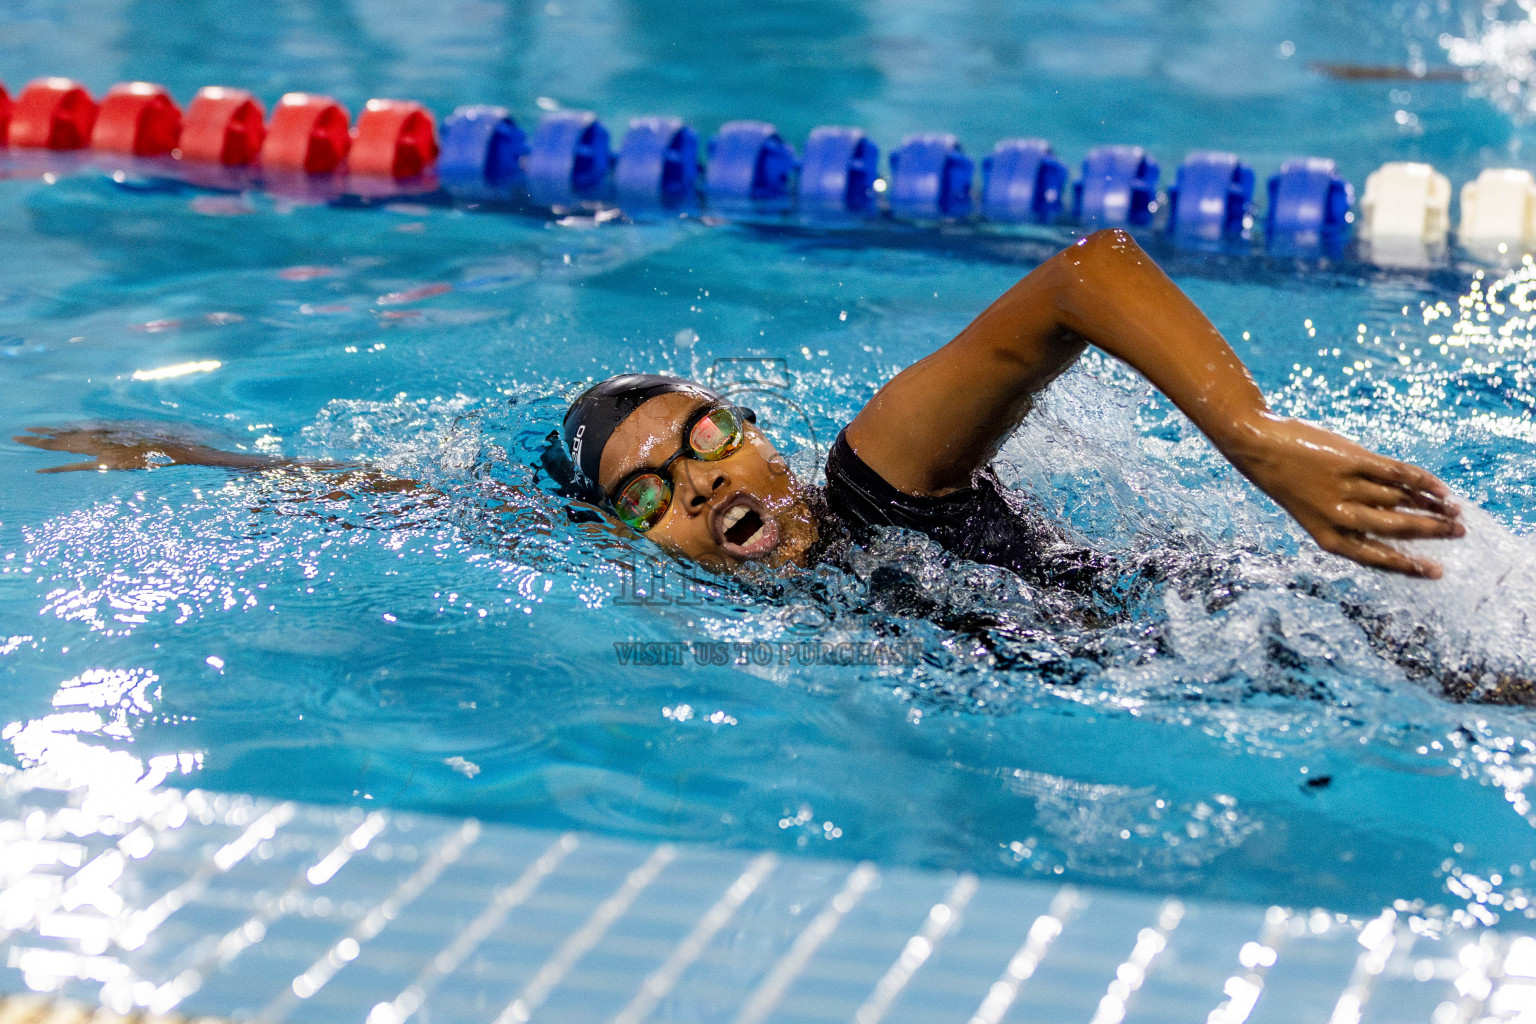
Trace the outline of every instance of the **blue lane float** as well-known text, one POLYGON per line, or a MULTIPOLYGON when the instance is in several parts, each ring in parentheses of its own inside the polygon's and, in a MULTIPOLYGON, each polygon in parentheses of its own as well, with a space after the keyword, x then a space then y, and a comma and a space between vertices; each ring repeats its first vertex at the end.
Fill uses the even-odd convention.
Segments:
POLYGON ((812 131, 805 144, 797 194, 802 206, 823 210, 858 212, 872 210, 875 204, 873 188, 878 175, 879 147, 859 129, 836 126, 820 126, 812 131))
POLYGON ((1266 218, 1266 244, 1271 254, 1306 256, 1337 253, 1348 230, 1354 198, 1353 187, 1339 175, 1334 161, 1326 158, 1309 157, 1287 160, 1268 183, 1269 202, 1266 218))
POLYGON ((697 133, 680 119, 671 117, 645 117, 632 120, 622 143, 614 173, 617 198, 621 204, 636 206, 678 206, 694 196, 699 168, 697 133))
POLYGON ((526 164, 529 192, 534 201, 543 205, 566 205, 584 199, 595 198, 608 177, 612 158, 609 147, 609 132, 593 113, 582 111, 558 111, 544 115, 534 134, 526 164))
POLYGON ((743 120, 726 123, 709 141, 707 166, 705 174, 705 191, 711 199, 728 203, 777 201, 789 198, 791 180, 796 167, 795 154, 770 123, 743 120))
POLYGON ((459 106, 441 125, 438 171, 443 180, 450 183, 499 185, 515 181, 522 173, 522 160, 530 152, 526 136, 503 107, 487 105, 459 106))
POLYGON ((1168 192, 1169 206, 1167 232, 1177 243, 1201 248, 1246 239, 1251 222, 1252 199, 1256 181, 1254 171, 1233 154, 1207 151, 1190 154, 1178 168, 1176 181, 1168 192))
POLYGON ((889 199, 892 212, 899 216, 924 219, 958 217, 970 212, 974 165, 953 135, 933 133, 908 136, 890 156, 891 177, 889 199))
MULTIPOLYGON (((856 214, 859 221, 884 214, 911 220, 971 220, 974 165, 952 134, 913 134, 889 158, 889 179, 879 179, 879 147, 857 127, 821 126, 808 137, 803 165, 770 123, 730 121, 709 142, 709 166, 699 166, 699 135, 678 118, 652 117, 632 121, 619 154, 611 153, 609 132, 592 112, 558 111, 544 116, 530 139, 502 106, 460 106, 442 124, 435 174, 376 190, 337 162, 286 174, 270 159, 258 170, 232 169, 222 148, 183 145, 144 172, 151 180, 173 180, 208 188, 242 190, 258 185, 300 201, 366 204, 395 196, 430 196, 441 182, 445 197, 517 207, 532 203, 553 208, 610 206, 711 206, 721 212, 785 215, 797 204, 802 213, 829 223, 835 214, 856 214)), ((1354 191, 1330 159, 1291 159, 1269 180, 1263 242, 1270 253, 1308 258, 1340 256, 1353 222, 1354 191)), ((1254 171, 1234 154, 1197 151, 1180 164, 1162 229, 1175 245, 1229 252, 1248 244, 1254 216, 1254 171)), ((996 223, 1052 223, 1061 215, 1068 170, 1043 139, 1006 139, 984 160, 977 218, 996 223)), ((1151 227, 1158 215, 1158 162, 1139 146, 1102 146, 1089 152, 1072 190, 1071 220, 1086 231, 1105 226, 1151 227)), ((1409 232, 1439 242, 1449 229, 1449 182, 1426 165, 1389 164, 1374 174, 1363 203, 1362 234, 1379 241, 1409 232)), ((1468 239, 1513 237, 1514 244, 1529 247, 1536 230, 1525 231, 1528 175, 1487 185, 1493 200, 1474 202, 1485 182, 1470 186, 1463 205, 1468 239)), ((5 173, 38 176, 82 169, 85 161, 18 141, 13 130, 9 148, 0 134, 5 173)), ((112 154, 108 168, 116 172, 122 146, 97 140, 92 145, 112 154)), ((389 101, 391 106, 408 106, 424 117, 420 104, 389 101)))
POLYGON ((1002 222, 1053 222, 1061 212, 1068 173, 1066 166, 1055 157, 1047 140, 1019 138, 1000 141, 983 161, 983 192, 980 212, 985 219, 1002 222))
POLYGON ((1090 151, 1083 161, 1081 179, 1074 185, 1073 216, 1083 225, 1093 227, 1134 226, 1143 227, 1151 224, 1156 211, 1156 200, 1159 165, 1142 147, 1118 145, 1100 147, 1090 151))

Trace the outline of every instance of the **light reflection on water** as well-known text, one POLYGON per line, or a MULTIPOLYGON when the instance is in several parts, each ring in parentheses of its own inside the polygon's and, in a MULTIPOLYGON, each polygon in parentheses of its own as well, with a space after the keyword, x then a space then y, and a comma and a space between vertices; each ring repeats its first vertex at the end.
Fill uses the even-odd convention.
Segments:
POLYGON ((160 698, 159 676, 146 669, 94 669, 62 682, 51 702, 56 711, 28 721, 13 721, 0 730, 0 738, 9 743, 15 762, 22 768, 37 769, 62 785, 92 787, 107 792, 158 787, 171 776, 192 774, 202 767, 203 755, 199 750, 155 754, 142 759, 130 750, 135 731, 154 716, 154 702, 160 698))

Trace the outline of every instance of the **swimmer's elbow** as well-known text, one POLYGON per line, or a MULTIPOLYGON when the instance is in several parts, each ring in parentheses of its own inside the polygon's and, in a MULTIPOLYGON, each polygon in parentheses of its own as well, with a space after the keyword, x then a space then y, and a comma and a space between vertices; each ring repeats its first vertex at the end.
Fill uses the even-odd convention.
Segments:
POLYGON ((1091 292, 1113 287, 1119 282, 1129 265, 1149 259, 1131 234, 1123 228, 1103 228, 1084 237, 1066 248, 1024 280, 1038 279, 1038 285, 1054 295, 1058 302, 1078 299, 1084 291, 1091 292))
POLYGON ((1080 240, 1074 248, 1081 248, 1084 259, 1103 261, 1143 256, 1144 252, 1129 231, 1123 228, 1115 227, 1100 229, 1080 240))
POLYGON ((1107 227, 1087 235, 1029 273, 956 339, 983 339, 1001 362, 1037 368, 1043 361, 1053 366, 1052 377, 1100 335, 1106 307, 1114 307, 1127 290, 1136 288, 1134 267, 1151 261, 1127 230, 1107 227))
POLYGON ((1136 272, 1152 262, 1127 229, 1105 228, 1096 231, 1068 247, 1041 269, 1051 267, 1044 284, 1062 327, 1080 334, 1105 301, 1136 287, 1135 283, 1141 276, 1136 272))

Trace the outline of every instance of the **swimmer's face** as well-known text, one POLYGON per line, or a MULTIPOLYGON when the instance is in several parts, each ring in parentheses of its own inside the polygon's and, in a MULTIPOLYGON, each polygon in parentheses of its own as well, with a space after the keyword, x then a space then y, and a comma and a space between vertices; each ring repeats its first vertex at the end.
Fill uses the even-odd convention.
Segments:
MULTIPOLYGON (((727 570, 751 561, 776 566, 801 561, 818 534, 800 485, 770 441, 752 424, 745 424, 745 440, 735 452, 714 463, 683 456, 671 464, 672 501, 661 520, 642 535, 665 549, 716 570, 727 570)), ((684 429, 692 415, 712 402, 693 392, 672 392, 646 401, 618 425, 602 452, 599 483, 608 494, 637 471, 658 468, 685 446, 684 429)))

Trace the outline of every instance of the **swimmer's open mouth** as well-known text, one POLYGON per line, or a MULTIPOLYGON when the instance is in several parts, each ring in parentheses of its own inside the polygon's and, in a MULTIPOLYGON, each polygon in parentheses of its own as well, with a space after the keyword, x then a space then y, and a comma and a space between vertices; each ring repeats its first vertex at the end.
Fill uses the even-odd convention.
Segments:
POLYGON ((753 510, 739 504, 723 517, 723 521, 726 526, 725 533, 727 540, 736 545, 744 545, 760 531, 764 525, 761 517, 753 510))
POLYGON ((767 516, 755 500, 744 494, 733 496, 716 515, 715 528, 722 547, 733 556, 744 559, 752 559, 761 557, 774 549, 780 539, 777 523, 767 516))

